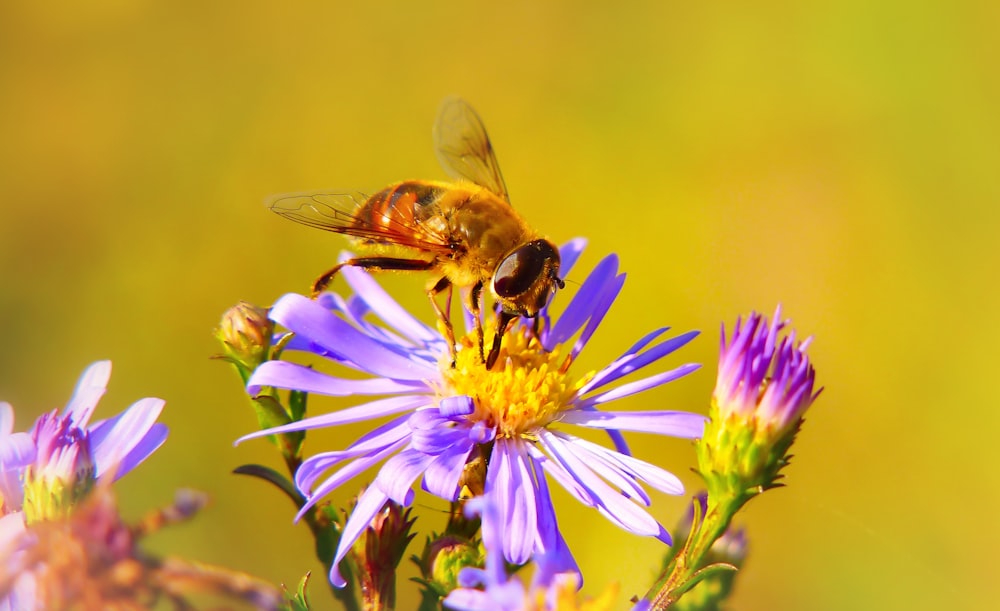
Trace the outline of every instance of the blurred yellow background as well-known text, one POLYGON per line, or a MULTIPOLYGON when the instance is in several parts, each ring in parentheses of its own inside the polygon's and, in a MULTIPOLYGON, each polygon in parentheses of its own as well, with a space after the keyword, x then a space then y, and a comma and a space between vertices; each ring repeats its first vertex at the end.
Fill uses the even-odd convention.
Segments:
MULTIPOLYGON (((0 9, 0 306, 6 340, 0 363, 0 398, 14 404, 21 430, 41 411, 63 405, 85 365, 102 357, 114 360, 111 388, 97 415, 110 416, 144 395, 166 398, 170 437, 162 450, 118 486, 129 515, 168 503, 175 488, 188 486, 212 492, 215 504, 193 523, 153 539, 155 550, 233 566, 275 581, 294 582, 307 570, 319 571, 305 527, 291 525, 292 505, 263 484, 228 473, 243 462, 279 463, 268 443, 231 444, 256 425, 233 372, 216 360, 212 331, 224 309, 242 298, 266 305, 287 291, 304 291, 346 244, 341 238, 284 221, 261 205, 267 194, 319 188, 375 189, 404 178, 441 178, 429 134, 438 103, 449 93, 467 97, 486 121, 516 207, 553 240, 589 237, 585 265, 614 250, 630 275, 624 291, 579 367, 599 367, 652 327, 701 328, 703 335, 670 362, 701 361, 703 371, 617 407, 706 410, 715 370, 719 325, 755 308, 770 313, 779 301, 801 334, 815 334, 812 353, 824 391, 800 436, 784 488, 756 499, 742 517, 752 548, 732 606, 741 609, 984 609, 1000 595, 992 554, 1000 541, 996 386, 1000 252, 1000 89, 996 2, 777 2, 699 7, 692 3, 329 3, 282 10, 270 2, 210 3, 115 0, 56 8, 43 3, 7 2, 0 9)), ((619 579, 622 605, 650 583, 661 545, 626 534, 563 494, 556 498, 562 528, 585 572, 589 594, 619 579)), ((694 491, 691 445, 633 434, 634 453, 679 473, 694 491)), ((432 318, 418 279, 392 277, 386 285, 426 321, 432 318)), ((363 431, 364 427, 310 437, 307 452, 343 446, 363 431)), ((687 501, 656 494, 652 512, 670 528, 687 501)), ((416 496, 424 532, 443 526, 442 504, 416 496)), ((331 603, 323 576, 317 573, 311 588, 319 609, 331 603)), ((404 582, 399 608, 410 608, 416 588, 404 582)), ((339 406, 316 399, 315 410, 339 406)))

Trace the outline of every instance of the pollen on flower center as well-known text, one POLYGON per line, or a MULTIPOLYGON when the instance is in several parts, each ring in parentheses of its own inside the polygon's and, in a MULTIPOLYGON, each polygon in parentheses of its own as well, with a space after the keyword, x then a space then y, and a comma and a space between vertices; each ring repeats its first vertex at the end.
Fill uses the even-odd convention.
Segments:
MULTIPOLYGON (((570 407, 577 391, 590 376, 575 381, 562 370, 563 360, 557 350, 546 352, 524 327, 517 326, 504 336, 500 355, 492 370, 486 369, 479 351, 475 334, 462 337, 454 368, 448 363, 442 364, 444 387, 440 391, 447 396, 468 395, 475 402, 475 412, 468 417, 474 421, 483 421, 496 429, 497 437, 530 437, 533 432, 555 420, 560 412, 570 407)), ((485 330, 487 338, 491 336, 491 328, 485 330)))

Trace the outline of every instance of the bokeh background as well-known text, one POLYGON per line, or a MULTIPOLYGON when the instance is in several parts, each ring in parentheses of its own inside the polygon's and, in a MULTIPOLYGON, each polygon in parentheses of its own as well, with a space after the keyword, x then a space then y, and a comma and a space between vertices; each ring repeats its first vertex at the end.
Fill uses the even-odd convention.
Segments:
MULTIPOLYGON (((785 488, 762 496, 742 517, 753 546, 732 606, 743 609, 985 608, 1000 595, 993 556, 1000 541, 996 386, 1000 252, 1000 82, 997 77, 999 7, 993 2, 772 2, 744 4, 556 2, 322 3, 281 10, 272 2, 208 3, 111 0, 56 7, 44 3, 6 2, 0 6, 0 308, 5 340, 0 361, 0 397, 15 404, 22 429, 41 411, 64 405, 82 368, 100 358, 114 359, 115 371, 99 415, 110 416, 144 395, 166 398, 170 440, 138 471, 119 483, 123 504, 131 516, 168 502, 178 486, 211 491, 215 504, 194 522, 151 540, 155 550, 227 565, 290 584, 317 566, 306 529, 291 524, 291 504, 263 484, 228 473, 246 461, 278 465, 267 442, 231 444, 256 425, 233 372, 216 360, 212 331, 224 309, 242 298, 266 305, 287 291, 304 291, 346 244, 338 237, 286 222, 261 205, 267 194, 319 188, 375 189, 404 178, 440 178, 429 135, 437 105, 449 93, 470 99, 487 123, 516 207, 552 239, 590 238, 585 265, 614 250, 630 275, 626 289, 581 362, 581 370, 599 366, 655 325, 704 331, 674 362, 704 362, 695 375, 619 407, 705 410, 713 382, 719 325, 755 308, 770 312, 779 301, 801 334, 814 334, 813 356, 824 391, 799 438, 785 488)), ((647 586, 662 550, 658 543, 629 536, 561 494, 559 517, 593 594, 618 579, 621 604, 647 586)), ((633 435, 635 454, 672 468, 695 489, 690 444, 633 435)), ((386 286, 427 320, 432 319, 416 278, 392 277, 386 286)), ((444 506, 417 495, 423 529, 441 528, 444 506)), ((345 445, 362 428, 311 437, 307 451, 345 445)), ((670 526, 687 501, 658 495, 652 511, 670 526)), ((332 603, 319 574, 312 587, 318 609, 332 603)), ((416 589, 404 583, 399 608, 410 608, 416 589)), ((317 400, 317 411, 341 405, 317 400)))

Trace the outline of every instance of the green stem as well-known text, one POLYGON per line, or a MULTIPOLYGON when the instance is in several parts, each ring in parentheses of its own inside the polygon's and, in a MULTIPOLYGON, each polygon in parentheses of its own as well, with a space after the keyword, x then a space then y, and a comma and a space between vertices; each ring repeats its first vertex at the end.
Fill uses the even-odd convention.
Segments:
POLYGON ((668 608, 696 583, 696 574, 704 568, 705 559, 714 543, 726 532, 734 515, 750 497, 715 499, 709 496, 705 516, 700 516, 696 500, 695 514, 691 533, 687 540, 683 549, 679 551, 644 597, 651 602, 650 610, 655 611, 662 611, 668 608))

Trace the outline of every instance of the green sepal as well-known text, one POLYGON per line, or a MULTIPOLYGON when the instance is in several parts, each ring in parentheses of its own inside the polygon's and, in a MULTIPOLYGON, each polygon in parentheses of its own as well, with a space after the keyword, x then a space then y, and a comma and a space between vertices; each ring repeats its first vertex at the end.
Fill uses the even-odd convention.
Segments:
POLYGON ((311 572, 307 572, 300 581, 295 593, 290 593, 284 585, 281 586, 284 593, 285 600, 282 606, 283 611, 310 611, 310 606, 307 594, 307 588, 308 582, 311 576, 311 572))

